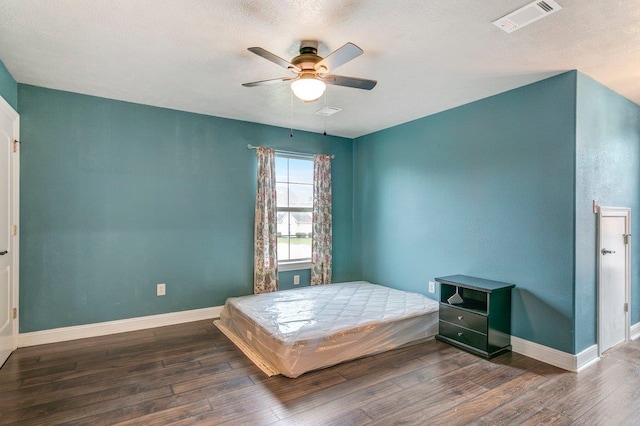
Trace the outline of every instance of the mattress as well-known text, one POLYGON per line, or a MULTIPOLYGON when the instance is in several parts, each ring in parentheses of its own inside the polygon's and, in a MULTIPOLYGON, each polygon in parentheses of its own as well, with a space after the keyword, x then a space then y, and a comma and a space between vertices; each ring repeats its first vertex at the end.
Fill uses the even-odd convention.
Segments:
POLYGON ((307 287, 256 295, 228 298, 216 325, 267 373, 280 374, 293 378, 309 371, 334 365, 341 362, 381 352, 434 337, 438 329, 438 303, 420 294, 406 292, 362 281, 307 287))

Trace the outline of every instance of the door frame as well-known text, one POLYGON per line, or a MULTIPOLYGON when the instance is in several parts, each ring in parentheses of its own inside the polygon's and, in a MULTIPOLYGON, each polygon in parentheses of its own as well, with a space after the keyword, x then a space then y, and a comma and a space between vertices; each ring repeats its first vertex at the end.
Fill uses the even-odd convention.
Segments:
MULTIPOLYGON (((15 230, 15 236, 11 229, 9 236, 10 240, 10 274, 9 281, 11 297, 11 309, 16 309, 18 314, 12 322, 13 330, 13 339, 12 350, 17 349, 18 344, 19 324, 19 251, 20 253, 19 242, 20 226, 19 226, 20 178, 20 143, 14 143, 14 147, 10 153, 9 163, 11 169, 10 174, 11 184, 10 191, 11 207, 9 213, 10 224, 15 230)), ((0 95, 0 113, 5 114, 13 123, 13 137, 14 141, 20 141, 20 119, 19 115, 7 101, 0 95)))
POLYGON ((625 342, 630 340, 630 313, 631 309, 630 300, 631 255, 631 228, 631 209, 624 207, 614 207, 600 206, 598 210, 597 237, 597 310, 597 337, 598 355, 602 356, 603 351, 601 349, 601 319, 603 319, 601 301, 601 261, 602 257, 600 252, 602 248, 600 240, 601 221, 603 216, 612 217, 625 217, 625 234, 629 236, 628 241, 625 245, 625 302, 627 308, 625 312, 625 342))

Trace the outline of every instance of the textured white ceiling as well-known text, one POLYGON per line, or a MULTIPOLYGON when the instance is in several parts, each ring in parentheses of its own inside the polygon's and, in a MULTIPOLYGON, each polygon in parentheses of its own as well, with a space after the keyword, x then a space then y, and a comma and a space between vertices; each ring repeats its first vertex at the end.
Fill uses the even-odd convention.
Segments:
POLYGON ((640 3, 636 0, 556 0, 564 9, 509 35, 492 25, 492 21, 530 2, 526 0, 275 0, 0 0, 0 58, 18 82, 133 102, 317 132, 324 132, 325 118, 312 113, 324 106, 324 99, 306 104, 291 98, 289 84, 244 88, 241 83, 284 76, 289 72, 245 50, 258 45, 288 60, 297 55, 300 39, 320 40, 319 55, 324 56, 349 41, 361 47, 366 53, 336 70, 337 74, 379 80, 372 92, 328 85, 326 104, 342 108, 341 112, 326 119, 326 133, 348 137, 356 137, 464 104, 575 68, 640 105, 640 3))

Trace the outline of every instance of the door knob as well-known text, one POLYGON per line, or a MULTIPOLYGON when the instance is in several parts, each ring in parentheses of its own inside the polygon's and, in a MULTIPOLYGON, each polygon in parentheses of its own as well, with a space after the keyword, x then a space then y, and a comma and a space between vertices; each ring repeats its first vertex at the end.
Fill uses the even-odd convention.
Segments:
POLYGON ((0 256, 3 255, 7 254, 9 252, 6 250, 2 251, 0 251, 0 256))
POLYGON ((617 253, 614 251, 608 250, 604 248, 601 251, 602 255, 611 254, 617 253))

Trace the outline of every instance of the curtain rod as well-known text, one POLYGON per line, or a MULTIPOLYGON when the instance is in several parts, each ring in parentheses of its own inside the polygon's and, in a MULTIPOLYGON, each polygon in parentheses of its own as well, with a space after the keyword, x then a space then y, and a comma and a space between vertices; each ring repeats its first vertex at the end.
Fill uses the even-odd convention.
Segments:
MULTIPOLYGON (((287 151, 281 150, 276 149, 275 151, 278 153, 302 156, 311 156, 315 154, 313 154, 303 153, 291 151, 287 151)), ((248 149, 255 149, 258 147, 253 145, 249 144, 248 143, 247 148, 248 149)), ((330 157, 331 159, 335 159, 335 155, 331 155, 330 157)))

